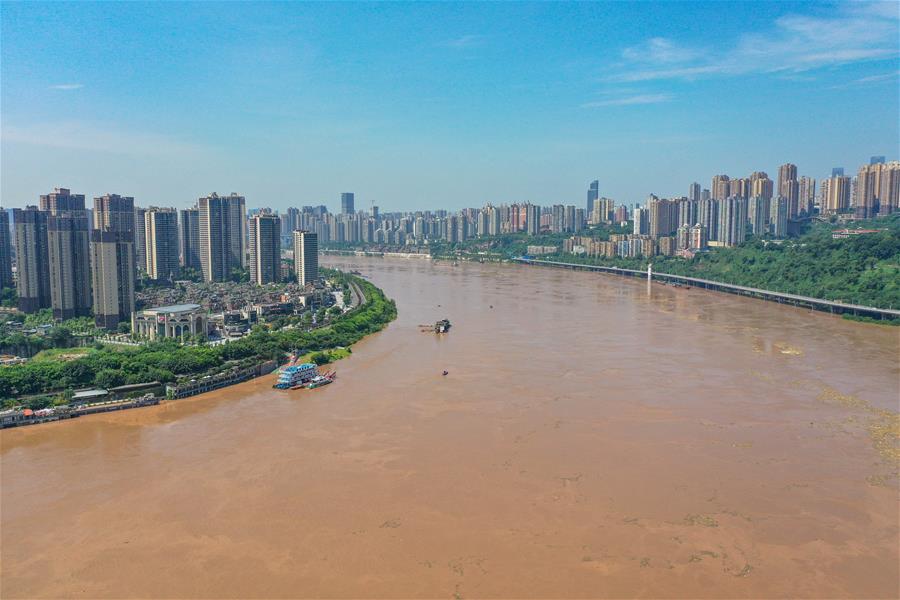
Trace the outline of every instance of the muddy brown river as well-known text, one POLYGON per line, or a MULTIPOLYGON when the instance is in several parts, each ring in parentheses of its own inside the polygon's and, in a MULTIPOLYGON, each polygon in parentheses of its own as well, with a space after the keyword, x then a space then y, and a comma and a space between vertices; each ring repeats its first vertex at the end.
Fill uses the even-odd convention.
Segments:
POLYGON ((398 302, 399 319, 353 347, 353 355, 337 364, 337 383, 314 391, 275 392, 273 375, 207 395, 151 407, 2 432, 2 589, 2 598, 281 598, 285 597, 510 598, 678 597, 683 598, 899 597, 897 453, 900 331, 751 299, 584 272, 510 265, 438 264, 409 259, 327 258, 326 262, 362 272, 398 302), (448 335, 423 334, 418 326, 447 316, 454 324, 448 335))

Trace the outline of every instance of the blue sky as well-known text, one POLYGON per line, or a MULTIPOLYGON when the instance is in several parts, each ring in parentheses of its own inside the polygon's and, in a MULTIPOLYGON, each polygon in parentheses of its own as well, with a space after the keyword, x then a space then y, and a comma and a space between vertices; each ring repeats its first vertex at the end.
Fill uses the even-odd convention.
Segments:
POLYGON ((59 185, 93 197, 107 192, 134 195, 138 204, 186 206, 208 192, 243 192, 251 206, 339 205, 339 192, 356 191, 358 208, 378 204, 383 211, 481 205, 486 202, 582 203, 589 180, 599 178, 602 194, 626 204, 641 201, 649 194, 682 196, 694 179, 706 186, 716 172, 740 177, 761 169, 775 177, 779 163, 795 162, 802 174, 821 178, 837 165, 853 171, 873 154, 900 159, 899 5, 895 3, 496 3, 486 4, 222 3, 2 3, 0 10, 0 109, 2 113, 0 203, 20 207, 59 185))

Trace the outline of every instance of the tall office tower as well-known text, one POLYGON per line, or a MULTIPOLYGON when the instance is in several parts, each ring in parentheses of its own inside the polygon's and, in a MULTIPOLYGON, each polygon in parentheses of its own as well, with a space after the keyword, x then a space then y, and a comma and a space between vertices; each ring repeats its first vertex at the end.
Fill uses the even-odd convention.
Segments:
POLYGON ((56 188, 49 194, 40 196, 39 203, 40 210, 55 214, 60 211, 85 211, 85 197, 81 194, 71 194, 69 189, 65 188, 56 188))
POLYGON ((678 218, 677 210, 677 206, 675 202, 667 199, 659 199, 654 197, 648 202, 649 220, 649 235, 654 239, 665 236, 669 236, 676 231, 678 218))
POLYGON ((353 214, 355 211, 354 205, 355 203, 355 198, 354 193, 346 193, 341 193, 341 212, 344 214, 353 214))
POLYGON ((146 209, 144 217, 146 270, 150 278, 158 281, 176 279, 180 272, 179 263, 179 246, 177 212, 174 208, 163 208, 151 207, 146 209))
POLYGON ((748 203, 748 216, 752 232, 754 236, 760 237, 768 233, 769 214, 770 200, 762 196, 752 196, 748 203))
POLYGON ((281 251, 280 237, 281 225, 281 220, 278 216, 270 214, 255 215, 250 221, 249 228, 249 241, 250 259, 249 263, 250 281, 259 285, 281 281, 280 255, 281 251))
POLYGON ((832 177, 844 177, 845 175, 844 168, 842 167, 833 167, 832 170, 832 177))
POLYGON ((376 205, 372 205, 371 210, 371 218, 375 221, 376 225, 379 223, 379 218, 380 216, 379 211, 379 207, 376 205))
POLYGON ((784 238, 787 234, 787 228, 789 205, 788 199, 779 196, 771 201, 768 231, 774 238, 784 238))
POLYGON ((765 172, 753 172, 750 177, 750 197, 758 196, 770 201, 773 196, 774 185, 772 181, 765 172))
POLYGON ((116 328, 121 321, 129 321, 134 310, 134 290, 135 274, 133 233, 103 229, 96 229, 91 232, 92 273, 95 323, 99 327, 112 330, 116 328))
POLYGON ((590 183, 589 188, 587 192, 586 211, 587 214, 591 214, 594 209, 594 203, 599 197, 599 180, 595 180, 590 183))
POLYGON ((816 179, 804 176, 800 177, 798 189, 798 209, 799 215, 806 216, 812 215, 814 211, 816 192, 816 179))
POLYGON ((135 250, 135 261, 136 268, 140 271, 147 271, 146 232, 146 209, 138 207, 134 208, 135 218, 134 244, 135 250))
POLYGON ((735 246, 744 242, 747 222, 747 201, 738 197, 732 197, 719 202, 719 234, 718 241, 727 246, 735 246))
POLYGON ((711 198, 711 194, 709 189, 703 189, 701 193, 701 198, 700 196, 701 201, 704 200, 708 200, 711 198))
POLYGON ((91 289, 90 234, 86 212, 82 210, 60 210, 57 206, 57 212, 49 214, 47 219, 48 253, 50 280, 51 302, 54 318, 63 320, 91 314, 91 289))
POLYGON ((17 286, 19 310, 26 313, 32 313, 51 306, 47 221, 49 212, 41 211, 35 206, 29 206, 24 209, 14 209, 13 214, 17 263, 17 286))
POLYGON ((135 236, 135 210, 133 197, 123 197, 116 194, 109 194, 94 198, 94 205, 93 216, 95 229, 107 231, 122 232, 130 235, 133 243, 135 236))
POLYGON ((724 199, 730 196, 730 178, 726 175, 717 175, 712 178, 711 188, 710 189, 712 198, 720 200, 724 199))
POLYGON ((179 232, 180 254, 181 266, 187 269, 195 269, 199 272, 203 271, 200 256, 200 242, 199 211, 195 206, 194 208, 184 209, 180 210, 179 232))
POLYGON ((883 156, 872 156, 870 159, 870 165, 879 164, 884 164, 885 162, 886 157, 882 155, 883 156))
POLYGON ((533 204, 526 204, 526 230, 529 235, 538 235, 540 231, 541 211, 540 206, 533 204))
POLYGON ((317 234, 306 231, 293 231, 293 238, 294 268, 298 284, 302 286, 315 282, 318 278, 318 239, 317 234))
POLYGON ((688 198, 694 201, 699 203, 701 197, 702 189, 700 183, 695 182, 690 185, 689 190, 688 198))
POLYGON ((850 177, 837 175, 823 181, 821 190, 822 204, 821 208, 822 212, 832 214, 846 212, 850 207, 851 182, 850 177))
POLYGON ((221 197, 214 193, 209 196, 200 198, 198 202, 199 220, 200 258, 204 281, 225 281, 231 278, 233 269, 241 269, 245 266, 246 240, 245 198, 236 194, 221 197))
POLYGON ((649 234, 649 211, 647 208, 637 207, 633 209, 633 235, 645 235, 649 234))
POLYGON ((708 240, 718 240, 718 225, 719 203, 716 199, 706 198, 701 200, 699 208, 699 218, 698 223, 706 229, 708 240))
POLYGON ((12 288, 13 284, 12 269, 12 259, 11 236, 9 221, 9 212, 0 206, 0 289, 5 288, 12 288))

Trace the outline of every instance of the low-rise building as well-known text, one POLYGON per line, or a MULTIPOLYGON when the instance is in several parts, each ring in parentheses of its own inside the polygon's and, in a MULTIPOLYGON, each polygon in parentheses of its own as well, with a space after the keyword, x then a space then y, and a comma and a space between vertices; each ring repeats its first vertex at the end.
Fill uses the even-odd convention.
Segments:
POLYGON ((148 309, 132 313, 132 333, 153 340, 163 338, 177 338, 182 339, 191 335, 201 334, 206 336, 208 318, 206 310, 197 304, 181 304, 148 309))

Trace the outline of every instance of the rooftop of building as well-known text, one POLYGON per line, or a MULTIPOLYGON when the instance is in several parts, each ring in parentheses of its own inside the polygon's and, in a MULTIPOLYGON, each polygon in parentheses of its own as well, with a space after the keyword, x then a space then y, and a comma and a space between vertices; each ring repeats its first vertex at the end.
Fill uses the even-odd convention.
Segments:
POLYGON ((167 314, 199 310, 202 307, 198 304, 177 304, 173 305, 144 309, 142 312, 150 312, 160 314, 167 314))

